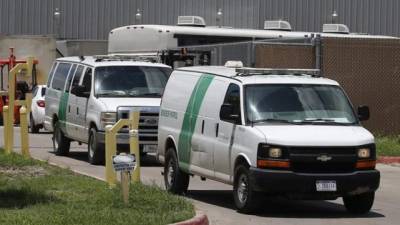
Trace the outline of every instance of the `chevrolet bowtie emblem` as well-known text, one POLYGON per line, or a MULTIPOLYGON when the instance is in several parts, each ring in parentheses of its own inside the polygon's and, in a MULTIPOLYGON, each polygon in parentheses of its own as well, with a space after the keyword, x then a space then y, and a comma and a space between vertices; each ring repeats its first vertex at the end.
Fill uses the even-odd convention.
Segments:
POLYGON ((321 155, 316 158, 316 159, 323 162, 326 162, 332 159, 332 157, 327 155, 321 155))

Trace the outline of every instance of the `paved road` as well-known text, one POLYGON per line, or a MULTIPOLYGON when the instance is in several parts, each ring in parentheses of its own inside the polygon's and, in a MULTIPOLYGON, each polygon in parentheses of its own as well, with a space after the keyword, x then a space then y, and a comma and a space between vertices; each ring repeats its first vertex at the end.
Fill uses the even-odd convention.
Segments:
MULTIPOLYGON (((385 225, 389 224, 394 225, 400 224, 400 167, 395 167, 383 165, 378 165, 378 168, 382 173, 381 187, 376 195, 376 200, 372 210, 369 214, 361 216, 356 216, 348 214, 343 207, 341 200, 331 201, 294 201, 277 198, 264 199, 263 210, 254 215, 246 215, 240 214, 235 211, 230 186, 211 181, 202 181, 197 177, 192 178, 189 188, 188 196, 194 203, 197 209, 204 211, 208 216, 212 225, 278 224, 292 224, 296 225, 303 224, 311 225, 315 224, 334 225, 350 224, 355 225, 370 225, 374 224, 385 225)), ((33 157, 42 159, 61 166, 69 168, 80 173, 99 178, 104 180, 104 166, 92 166, 87 163, 86 158, 86 145, 80 145, 75 144, 71 145, 71 153, 69 157, 57 157, 52 152, 51 134, 42 133, 38 134, 30 135, 31 147, 31 153, 33 157)), ((163 187, 163 179, 161 175, 161 167, 152 156, 144 158, 142 173, 142 180, 147 184, 153 184, 163 187)), ((3 130, 1 126, 0 131, 0 146, 3 146, 3 130)), ((19 147, 19 137, 17 134, 15 138, 16 147, 19 147)), ((20 130, 17 127, 16 134, 20 130)))

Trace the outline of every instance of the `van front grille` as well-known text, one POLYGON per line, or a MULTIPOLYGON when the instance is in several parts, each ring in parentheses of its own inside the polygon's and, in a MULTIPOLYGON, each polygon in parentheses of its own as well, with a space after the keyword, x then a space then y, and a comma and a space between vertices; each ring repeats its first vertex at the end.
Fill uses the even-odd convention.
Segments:
POLYGON ((355 171, 355 164, 357 160, 356 148, 352 147, 289 147, 289 154, 291 165, 291 170, 295 172, 308 173, 347 173, 355 171))
MULTIPOLYGON (((139 135, 139 144, 157 144, 158 128, 159 107, 142 107, 140 110, 139 127, 138 125, 139 135)), ((128 119, 130 111, 138 110, 138 107, 118 107, 117 119, 128 119)), ((120 131, 123 132, 127 132, 128 128, 127 127, 120 131)))

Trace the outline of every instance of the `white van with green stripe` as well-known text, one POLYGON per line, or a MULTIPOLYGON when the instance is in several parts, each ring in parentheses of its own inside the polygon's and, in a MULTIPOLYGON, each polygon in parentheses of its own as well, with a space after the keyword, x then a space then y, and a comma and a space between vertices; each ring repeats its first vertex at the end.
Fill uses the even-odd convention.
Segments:
MULTIPOLYGON (((105 154, 104 150, 105 134, 105 126, 114 124, 120 119, 128 118, 130 110, 140 110, 139 135, 139 144, 141 153, 156 152, 157 138, 157 126, 159 113, 160 99, 169 76, 172 70, 167 65, 139 60, 134 58, 113 56, 100 56, 94 57, 89 56, 85 57, 72 57, 60 58, 55 61, 48 78, 45 112, 45 128, 53 133, 54 152, 59 155, 68 155, 71 141, 88 144, 88 159, 91 164, 100 164, 104 162, 105 154)), ((117 135, 118 150, 127 150, 129 146, 129 136, 127 128, 123 128, 117 135)))
POLYGON ((370 110, 365 106, 358 107, 358 113, 354 110, 347 96, 337 82, 319 76, 317 71, 313 70, 234 68, 206 66, 180 68, 173 72, 166 86, 161 105, 158 136, 158 159, 164 163, 164 177, 166 189, 174 193, 183 193, 187 191, 190 175, 196 175, 233 185, 235 204, 240 212, 251 212, 257 205, 260 194, 279 195, 297 199, 335 199, 342 196, 347 210, 354 213, 364 213, 369 211, 374 201, 374 194, 379 186, 380 174, 375 168, 376 159, 374 139, 373 135, 361 126, 360 121, 368 119, 370 110))

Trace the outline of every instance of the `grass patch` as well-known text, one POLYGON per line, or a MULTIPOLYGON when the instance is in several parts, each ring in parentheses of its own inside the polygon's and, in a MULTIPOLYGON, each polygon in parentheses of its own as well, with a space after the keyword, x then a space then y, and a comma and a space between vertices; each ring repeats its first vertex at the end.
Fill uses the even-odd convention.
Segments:
POLYGON ((28 225, 32 224, 39 225, 43 224, 62 225, 79 224, 96 225, 125 224, 166 224, 184 220, 190 218, 195 214, 191 203, 181 197, 172 195, 156 187, 151 187, 138 184, 131 185, 129 205, 124 206, 119 188, 109 189, 106 183, 89 177, 76 175, 70 171, 51 166, 46 163, 24 158, 16 154, 6 155, 0 148, 0 224, 17 225, 21 224, 28 225))
POLYGON ((400 136, 377 136, 376 139, 377 155, 380 156, 400 156, 400 136))

